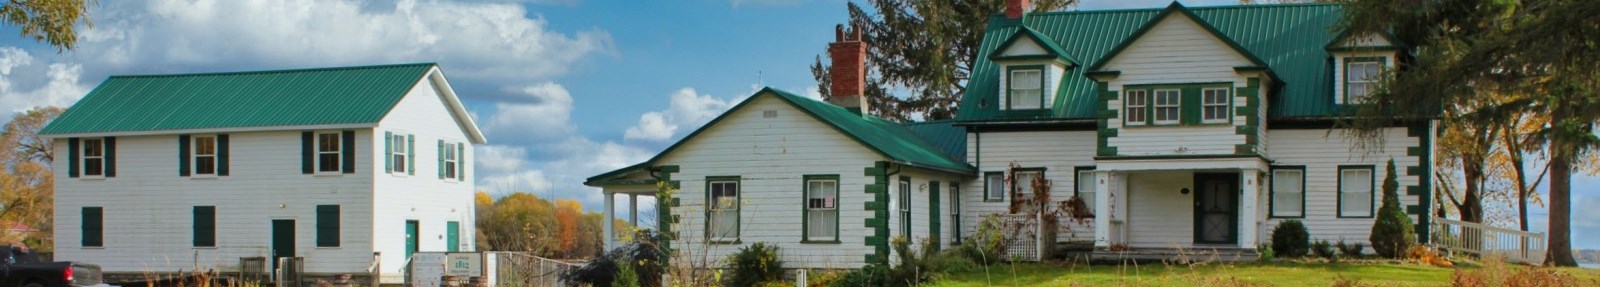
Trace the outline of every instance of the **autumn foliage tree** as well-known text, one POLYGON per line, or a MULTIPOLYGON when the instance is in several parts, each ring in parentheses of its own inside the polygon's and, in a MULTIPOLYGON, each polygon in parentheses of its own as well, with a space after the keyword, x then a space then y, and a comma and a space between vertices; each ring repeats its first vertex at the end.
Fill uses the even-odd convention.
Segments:
POLYGON ((21 243, 38 250, 53 250, 53 171, 51 167, 53 156, 53 146, 49 140, 42 137, 37 132, 64 110, 57 107, 40 107, 18 113, 5 126, 0 138, 8 148, 0 150, 0 163, 5 167, 0 174, 0 224, 6 229, 22 226, 29 229, 22 232, 0 232, 0 241, 14 244, 21 243))
MULTIPOLYGON (((497 199, 484 192, 479 192, 476 196, 478 220, 477 224, 479 249, 487 251, 508 251, 529 252, 546 258, 585 258, 601 253, 603 238, 603 212, 583 212, 582 204, 575 200, 559 199, 552 202, 528 193, 516 192, 497 199)), ((619 220, 615 224, 627 230, 626 223, 619 220)))

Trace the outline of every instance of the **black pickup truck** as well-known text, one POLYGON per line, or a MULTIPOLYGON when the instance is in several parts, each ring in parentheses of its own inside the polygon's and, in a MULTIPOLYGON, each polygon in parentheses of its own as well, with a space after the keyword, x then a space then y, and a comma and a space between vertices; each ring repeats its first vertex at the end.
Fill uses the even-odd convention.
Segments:
POLYGON ((88 286, 101 284, 101 269, 97 265, 74 262, 42 262, 33 254, 21 248, 10 246, 0 245, 0 270, 0 286, 37 287, 53 287, 88 286))

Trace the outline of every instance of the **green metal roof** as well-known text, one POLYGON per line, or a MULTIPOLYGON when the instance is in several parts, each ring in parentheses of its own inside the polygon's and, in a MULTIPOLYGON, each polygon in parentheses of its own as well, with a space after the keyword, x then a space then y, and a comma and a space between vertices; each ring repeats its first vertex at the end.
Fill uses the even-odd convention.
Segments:
POLYGON ((114 76, 107 79, 42 130, 40 134, 78 134, 222 129, 256 127, 279 127, 364 124, 377 123, 419 81, 434 67, 433 63, 264 71, 187 74, 114 76))
POLYGON ((1001 56, 1001 53, 1008 49, 1019 40, 1028 39, 1042 47, 1048 55, 1048 59, 1052 59, 1070 66, 1076 66, 1079 64, 1053 40, 1046 36, 1026 27, 1023 27, 1017 30, 1010 39, 1004 42, 990 53, 989 59, 993 60, 1022 59, 1035 58, 1035 56, 1001 56))
POLYGON ((951 158, 966 160, 966 130, 962 127, 954 126, 955 121, 946 120, 942 121, 933 121, 909 123, 903 125, 921 137, 935 148, 951 158))
MULTIPOLYGON (((758 98, 766 96, 772 96, 790 104, 801 111, 882 155, 898 163, 920 167, 967 174, 975 172, 975 168, 945 153, 941 147, 949 144, 934 144, 927 141, 912 129, 897 123, 868 115, 860 115, 846 109, 775 88, 768 87, 761 90, 700 127, 653 157, 643 163, 604 173, 587 179, 585 184, 602 185, 614 177, 653 165, 663 157, 758 98)), ((964 132, 961 137, 944 139, 960 141, 963 149, 965 144, 964 132)))
MULTIPOLYGON (((1333 116, 1342 114, 1342 110, 1333 104, 1331 62, 1325 46, 1339 34, 1331 30, 1342 15, 1341 6, 1334 4, 1286 4, 1282 5, 1248 5, 1182 8, 1266 64, 1281 82, 1274 99, 1269 101, 1268 112, 1272 118, 1333 116)), ((1001 15, 992 16, 982 42, 978 60, 957 114, 957 121, 1093 119, 1096 115, 1095 81, 1083 75, 1088 69, 1074 68, 1063 75, 1052 109, 1047 112, 1017 113, 999 111, 997 103, 999 65, 988 57, 994 48, 1006 42, 1019 28, 1001 15)), ((1019 24, 1046 36, 1081 64, 1099 65, 1121 44, 1127 41, 1169 7, 1161 9, 1141 9, 1029 13, 1019 24)))

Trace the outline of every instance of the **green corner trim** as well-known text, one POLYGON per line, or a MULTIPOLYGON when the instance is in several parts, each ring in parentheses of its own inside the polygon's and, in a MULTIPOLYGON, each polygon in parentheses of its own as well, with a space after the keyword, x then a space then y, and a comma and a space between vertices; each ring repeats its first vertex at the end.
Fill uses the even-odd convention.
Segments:
MULTIPOLYGON (((656 206, 657 218, 665 220, 657 220, 657 230, 660 237, 659 244, 663 250, 666 250, 669 254, 674 251, 671 246, 672 241, 679 237, 672 228, 674 224, 679 222, 679 217, 671 212, 674 207, 680 206, 681 202, 679 198, 675 196, 665 199, 657 199, 656 206)), ((667 187, 680 192, 680 182, 672 179, 672 174, 679 171, 679 167, 675 165, 668 165, 654 168, 661 174, 656 177, 658 181, 666 183, 667 187)))
MULTIPOLYGON (((1414 195, 1418 197, 1418 205, 1422 208, 1418 212, 1418 222, 1416 226, 1419 242, 1429 242, 1432 202, 1432 179, 1433 159, 1428 151, 1434 144, 1433 138, 1434 134, 1431 122, 1426 121, 1416 124, 1408 129, 1408 134, 1414 137, 1418 137, 1419 147, 1415 147, 1418 151, 1415 155, 1422 171, 1418 176, 1419 185, 1414 189, 1408 186, 1407 195, 1414 195)), ((1412 156, 1410 147, 1407 154, 1412 156)))
POLYGON ((1109 119, 1115 119, 1120 118, 1119 109, 1111 109, 1108 102, 1118 97, 1118 91, 1109 91, 1109 84, 1105 82, 1096 82, 1096 88, 1099 94, 1096 109, 1100 110, 1096 122, 1098 129, 1096 145, 1096 156, 1117 156, 1117 148, 1109 146, 1109 138, 1116 137, 1119 135, 1118 129, 1109 127, 1109 119))
POLYGON ((864 168, 864 175, 872 178, 872 182, 865 186, 865 191, 871 198, 866 205, 866 210, 870 212, 868 217, 864 219, 864 226, 870 231, 864 240, 867 246, 873 247, 873 253, 866 255, 866 263, 871 264, 888 264, 890 251, 889 246, 889 209, 887 205, 889 198, 888 190, 889 182, 888 173, 889 163, 885 161, 878 161, 871 167, 864 168))

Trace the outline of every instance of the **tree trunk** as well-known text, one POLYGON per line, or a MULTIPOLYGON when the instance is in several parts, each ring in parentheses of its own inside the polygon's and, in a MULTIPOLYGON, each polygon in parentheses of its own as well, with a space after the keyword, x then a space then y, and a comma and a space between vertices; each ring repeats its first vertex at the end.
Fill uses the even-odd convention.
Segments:
MULTIPOLYGON (((1570 180, 1572 174, 1571 165, 1575 161, 1576 144, 1569 139, 1570 135, 1562 134, 1559 130, 1557 135, 1551 137, 1550 149, 1551 159, 1549 193, 1548 247, 1547 265, 1562 266, 1577 266, 1576 262, 1572 252, 1570 237, 1570 180)), ((1558 103, 1551 115, 1551 122, 1559 125, 1568 119, 1568 112, 1558 103)))
POLYGON ((1482 223, 1482 206, 1479 194, 1484 180, 1482 161, 1468 160, 1464 162, 1463 175, 1466 182, 1464 186, 1464 195, 1461 202, 1458 206, 1458 212, 1462 221, 1477 223, 1482 223))

